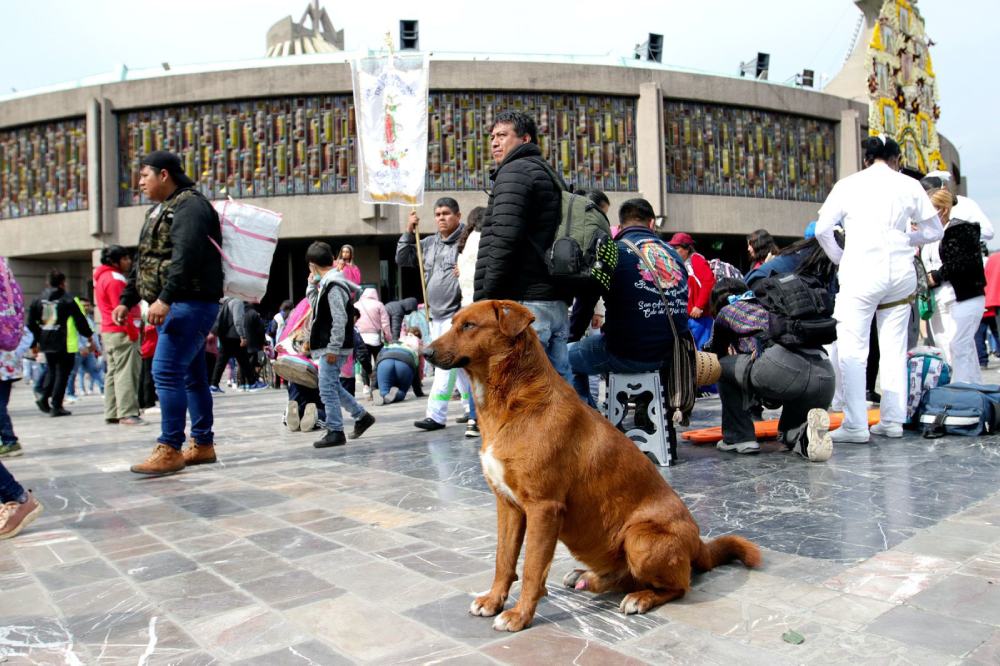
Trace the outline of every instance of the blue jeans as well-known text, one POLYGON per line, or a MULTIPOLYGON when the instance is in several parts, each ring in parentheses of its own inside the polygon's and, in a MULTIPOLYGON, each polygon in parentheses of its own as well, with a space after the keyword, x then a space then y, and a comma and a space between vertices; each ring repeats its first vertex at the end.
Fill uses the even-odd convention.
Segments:
POLYGON ((408 389, 412 386, 414 371, 408 364, 393 358, 385 358, 376 365, 377 389, 384 398, 391 387, 396 387, 399 391, 395 400, 397 402, 404 400, 408 389))
POLYGON ((219 310, 219 303, 199 301, 180 301, 172 304, 164 323, 157 328, 159 337, 152 365, 152 372, 161 410, 161 434, 157 441, 180 450, 184 444, 186 415, 190 410, 191 422, 191 438, 198 444, 215 444, 212 428, 214 421, 212 396, 210 392, 204 353, 205 339, 214 322, 219 310))
POLYGON ((81 354, 77 353, 75 359, 74 368, 67 386, 67 395, 76 397, 77 380, 79 380, 79 386, 82 391, 86 391, 85 380, 88 375, 91 380, 91 390, 96 383, 102 393, 104 390, 104 375, 101 363, 92 353, 85 356, 81 354))
POLYGON ((47 362, 39 362, 36 376, 34 382, 33 390, 35 394, 41 395, 43 392, 48 370, 48 366, 47 362))
POLYGON ((0 383, 0 443, 5 445, 12 444, 18 440, 14 432, 12 423, 8 411, 8 404, 13 384, 13 380, 2 380, 0 383))
POLYGON ((365 410, 343 386, 340 381, 340 374, 341 366, 347 357, 336 356, 334 362, 330 363, 325 354, 318 359, 319 373, 319 391, 326 409, 326 426, 328 431, 343 431, 343 419, 340 408, 347 410, 356 421, 365 414, 365 410))
POLYGON ((974 336, 979 362, 982 367, 986 367, 989 359, 989 353, 987 347, 987 339, 995 353, 998 348, 997 338, 993 331, 996 330, 996 320, 993 316, 987 315, 982 320, 974 336))
POLYGON ((560 375, 572 384, 573 380, 568 354, 569 320, 569 309, 566 303, 559 301, 522 301, 521 304, 528 308, 535 317, 532 326, 539 338, 549 360, 560 375))
POLYGON ((24 495, 24 489, 14 478, 1 461, 0 463, 0 503, 5 503, 19 500, 24 495))
POLYGON ((590 393, 589 375, 609 373, 637 373, 657 371, 662 364, 662 360, 648 361, 638 361, 615 356, 607 350, 605 336, 601 333, 584 338, 569 346, 568 359, 573 372, 573 385, 581 399, 589 405, 596 408, 596 404, 590 393))

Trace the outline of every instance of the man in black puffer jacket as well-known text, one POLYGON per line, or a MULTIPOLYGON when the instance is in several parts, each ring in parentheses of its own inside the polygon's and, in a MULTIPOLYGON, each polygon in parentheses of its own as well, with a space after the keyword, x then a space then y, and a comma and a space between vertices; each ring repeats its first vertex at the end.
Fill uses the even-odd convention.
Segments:
POLYGON ((551 246, 560 222, 561 210, 561 183, 556 183, 547 171, 537 141, 537 128, 532 118, 519 111, 504 111, 496 115, 491 130, 491 151, 497 165, 489 175, 493 182, 481 235, 474 281, 474 300, 503 299, 518 301, 530 309, 535 317, 533 325, 553 366, 568 381, 572 380, 568 360, 567 343, 569 332, 568 303, 572 297, 552 282, 543 259, 544 252, 551 246))

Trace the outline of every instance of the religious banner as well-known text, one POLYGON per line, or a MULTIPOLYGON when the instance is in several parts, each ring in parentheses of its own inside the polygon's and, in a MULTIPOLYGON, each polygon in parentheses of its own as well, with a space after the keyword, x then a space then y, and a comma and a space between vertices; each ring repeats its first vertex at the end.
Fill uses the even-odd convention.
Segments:
POLYGON ((355 61, 352 68, 358 139, 358 189, 364 203, 385 203, 401 205, 418 205, 423 203, 428 150, 428 61, 425 54, 390 54, 386 56, 362 58, 355 61))

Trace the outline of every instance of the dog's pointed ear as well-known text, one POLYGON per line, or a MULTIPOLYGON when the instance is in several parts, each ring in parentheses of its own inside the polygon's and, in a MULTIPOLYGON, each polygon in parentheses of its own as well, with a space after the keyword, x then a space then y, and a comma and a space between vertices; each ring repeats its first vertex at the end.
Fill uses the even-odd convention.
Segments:
POLYGON ((522 305, 513 301, 505 300, 500 301, 494 301, 493 305, 497 318, 501 333, 509 337, 514 337, 518 335, 528 328, 535 318, 529 309, 522 305))

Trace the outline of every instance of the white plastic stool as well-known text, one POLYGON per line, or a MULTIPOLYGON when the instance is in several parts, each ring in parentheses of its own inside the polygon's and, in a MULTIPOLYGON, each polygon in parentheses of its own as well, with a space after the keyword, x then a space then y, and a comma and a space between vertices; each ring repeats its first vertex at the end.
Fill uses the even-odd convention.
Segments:
POLYGON ((608 374, 607 402, 605 404, 605 415, 615 427, 621 430, 656 464, 662 466, 671 466, 677 462, 676 447, 676 433, 672 419, 664 418, 663 401, 659 371, 635 374, 613 373, 608 374), (646 428, 635 425, 626 432, 624 422, 630 407, 629 403, 646 404, 646 428))

